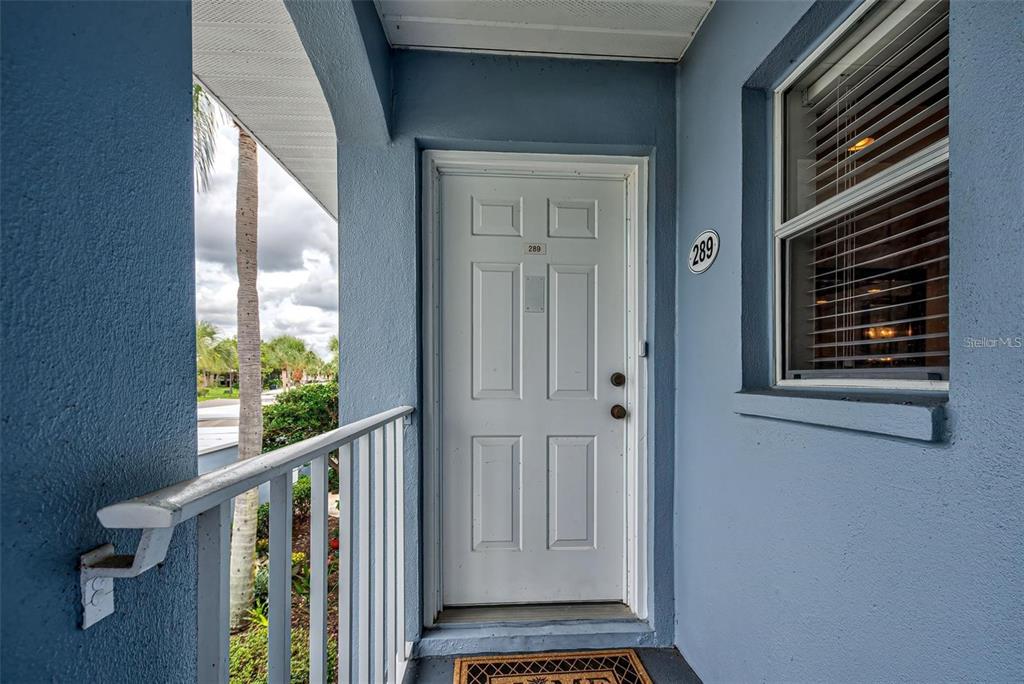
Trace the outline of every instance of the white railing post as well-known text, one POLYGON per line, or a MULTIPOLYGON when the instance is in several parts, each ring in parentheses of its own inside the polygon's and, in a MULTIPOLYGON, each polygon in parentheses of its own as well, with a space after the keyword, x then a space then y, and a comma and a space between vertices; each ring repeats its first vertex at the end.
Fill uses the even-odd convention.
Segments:
POLYGON ((311 491, 310 514, 310 580, 309 615, 310 681, 315 683, 327 681, 327 581, 329 549, 328 540, 328 456, 321 456, 310 463, 311 491))
MULTIPOLYGON (((143 535, 129 566, 101 562, 115 552, 110 543, 84 555, 80 576, 83 605, 116 578, 133 578, 164 561, 175 526, 197 518, 199 574, 198 591, 198 682, 219 684, 229 681, 229 557, 232 499, 264 482, 270 482, 270 545, 268 659, 268 681, 274 684, 290 681, 292 564, 292 475, 296 468, 311 464, 310 575, 310 671, 312 682, 324 682, 329 668, 336 668, 339 682, 401 682, 408 650, 405 635, 404 581, 404 420, 414 408, 402 405, 308 439, 99 510, 99 522, 111 529, 140 529, 143 535), (336 448, 339 452, 338 662, 326 663, 328 573, 330 557, 328 534, 328 454, 336 448)), ((83 622, 84 628, 113 611, 112 600, 107 611, 83 622)))
POLYGON ((354 662, 354 638, 352 608, 354 564, 353 516, 355 509, 353 496, 354 492, 352 444, 345 444, 339 450, 338 462, 339 470, 339 559, 338 582, 338 661, 335 665, 337 669, 339 684, 356 681, 352 667, 354 662))
POLYGON ((353 581, 357 592, 356 611, 352 618, 357 622, 357 648, 354 656, 356 663, 356 671, 352 682, 369 682, 371 638, 370 625, 370 535, 372 526, 370 505, 371 501, 371 459, 369 434, 358 439, 357 475, 358 483, 356 502, 357 518, 357 528, 353 542, 353 551, 356 556, 357 573, 353 581))
POLYGON ((373 557, 372 596, 372 680, 376 682, 384 682, 385 648, 385 521, 385 481, 384 430, 382 426, 373 432, 373 475, 372 479, 373 497, 373 520, 372 535, 373 557))
POLYGON ((397 599, 395 589, 395 579, 396 569, 395 565, 396 545, 395 514, 395 425, 393 421, 384 427, 385 448, 384 461, 385 527, 385 612, 385 667, 384 680, 389 684, 394 684, 396 675, 395 624, 397 599))
POLYGON ((396 674, 396 681, 401 683, 405 671, 406 659, 405 603, 405 566, 404 557, 405 547, 404 524, 404 503, 405 499, 404 478, 404 435, 405 417, 400 417, 394 420, 395 452, 395 499, 396 508, 395 515, 396 543, 395 550, 396 586, 395 590, 397 599, 395 623, 396 631, 396 648, 399 664, 396 674))
POLYGON ((270 493, 269 606, 268 655, 268 681, 272 684, 285 684, 290 681, 291 637, 291 596, 292 568, 291 564, 292 544, 292 485, 291 470, 271 479, 270 493))
POLYGON ((200 514, 197 519, 198 565, 198 655, 197 679, 201 684, 227 684, 229 677, 229 556, 231 521, 230 515, 231 503, 227 501, 200 514))

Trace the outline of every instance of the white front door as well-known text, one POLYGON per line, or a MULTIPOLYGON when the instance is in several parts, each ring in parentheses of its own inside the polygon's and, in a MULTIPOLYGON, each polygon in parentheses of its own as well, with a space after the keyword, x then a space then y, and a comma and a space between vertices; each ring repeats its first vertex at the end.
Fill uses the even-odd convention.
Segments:
POLYGON ((627 183, 622 178, 542 177, 506 172, 502 175, 482 173, 442 175, 439 197, 440 420, 443 598, 444 606, 492 604, 624 600, 625 563, 626 420, 612 417, 613 405, 626 406, 625 387, 612 382, 611 375, 626 372, 626 249, 627 183))

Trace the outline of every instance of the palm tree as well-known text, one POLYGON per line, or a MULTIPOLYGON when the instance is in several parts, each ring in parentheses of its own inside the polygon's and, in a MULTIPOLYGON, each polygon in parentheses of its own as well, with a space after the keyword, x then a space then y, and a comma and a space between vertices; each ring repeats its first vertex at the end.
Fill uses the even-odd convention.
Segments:
MULTIPOLYGON (((236 199, 236 255, 239 284, 237 299, 237 366, 239 374, 240 417, 239 422, 239 461, 259 455, 262 445, 262 423, 259 307, 257 287, 257 248, 258 170, 256 142, 239 126, 239 154, 236 199)), ((237 497, 234 506, 230 564, 230 621, 233 628, 239 626, 252 601, 258 491, 254 489, 237 497)), ((193 148, 196 185, 201 190, 206 190, 214 159, 216 132, 220 122, 220 111, 198 83, 193 83, 193 148)))
POLYGON ((193 111, 193 139, 194 171, 196 187, 201 191, 205 191, 208 187, 209 176, 212 171, 216 148, 216 133, 222 119, 221 111, 205 92, 202 86, 198 83, 193 83, 192 99, 193 111))
POLYGON ((333 375, 332 379, 336 381, 339 379, 340 371, 340 350, 339 339, 337 335, 332 335, 329 341, 329 346, 330 356, 328 363, 330 367, 330 371, 333 375))
POLYGON ((196 363, 197 369, 202 375, 203 387, 209 384, 209 373, 214 372, 214 368, 218 365, 216 348, 218 331, 210 322, 200 321, 196 325, 196 363))
POLYGON ((281 370, 282 387, 288 389, 293 383, 294 375, 309 368, 309 354, 305 342, 295 336, 283 335, 272 340, 267 344, 268 360, 271 366, 281 370))
MULTIPOLYGON (((256 143, 243 129, 239 128, 239 149, 236 203, 236 256, 238 280, 237 307, 237 344, 240 410, 239 425, 239 461, 258 456, 262 451, 261 357, 261 340, 257 284, 258 168, 256 143)), ((230 624, 237 628, 251 606, 253 595, 255 543, 258 501, 258 491, 254 489, 237 496, 234 505, 230 560, 230 624)))
POLYGON ((215 346, 214 350, 219 368, 218 372, 227 375, 228 379, 229 389, 234 389, 234 378, 238 371, 238 363, 237 340, 236 338, 221 339, 215 346))
MULTIPOLYGON (((221 119, 220 111, 207 95, 200 84, 193 83, 192 95, 194 172, 195 184, 200 191, 205 191, 208 187, 209 176, 212 170, 216 147, 216 131, 221 119)), ((213 347, 217 332, 212 324, 200 321, 196 327, 197 350, 197 370, 203 374, 202 387, 208 386, 208 368, 213 359, 213 347)))

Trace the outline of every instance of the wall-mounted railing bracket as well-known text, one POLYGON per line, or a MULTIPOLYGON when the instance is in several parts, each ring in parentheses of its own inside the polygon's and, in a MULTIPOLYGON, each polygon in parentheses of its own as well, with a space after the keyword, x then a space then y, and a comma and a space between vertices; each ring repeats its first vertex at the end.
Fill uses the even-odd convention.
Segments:
POLYGON ((113 544, 105 544, 82 555, 79 562, 81 598, 83 609, 82 629, 87 629, 114 612, 114 579, 135 577, 165 560, 173 529, 172 528, 143 529, 136 553, 132 555, 116 554, 113 544))

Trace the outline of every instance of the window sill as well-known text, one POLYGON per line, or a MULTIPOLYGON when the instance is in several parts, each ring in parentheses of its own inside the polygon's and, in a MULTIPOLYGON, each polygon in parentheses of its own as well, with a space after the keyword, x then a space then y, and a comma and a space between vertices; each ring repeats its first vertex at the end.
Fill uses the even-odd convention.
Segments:
POLYGON ((770 389, 738 392, 734 396, 734 412, 741 415, 761 417, 875 434, 933 443, 943 441, 945 434, 945 408, 947 397, 942 393, 879 393, 848 390, 804 390, 770 389))

